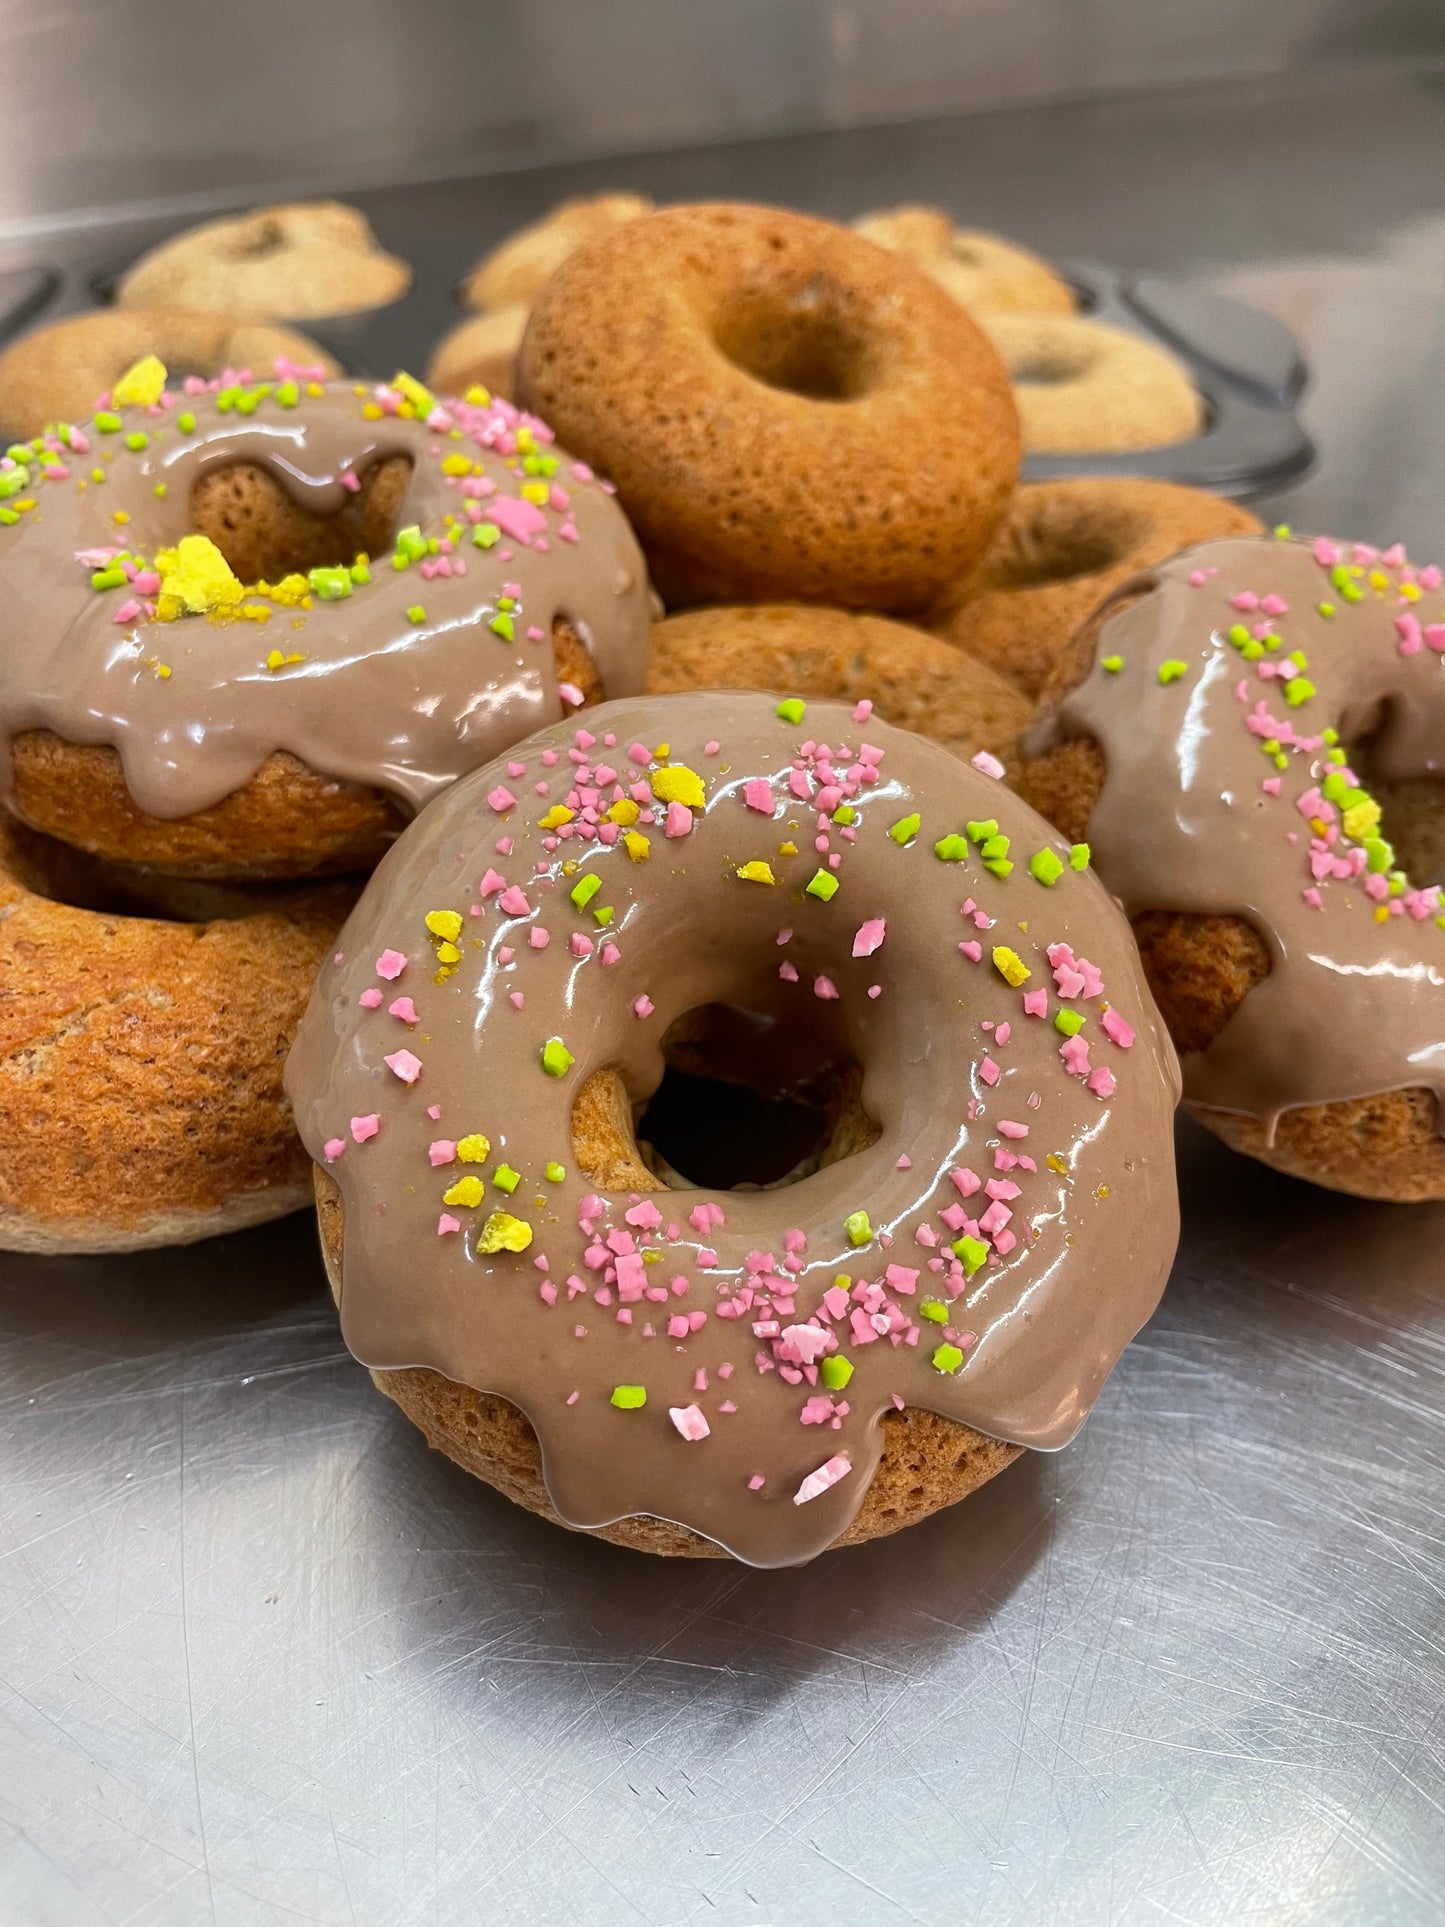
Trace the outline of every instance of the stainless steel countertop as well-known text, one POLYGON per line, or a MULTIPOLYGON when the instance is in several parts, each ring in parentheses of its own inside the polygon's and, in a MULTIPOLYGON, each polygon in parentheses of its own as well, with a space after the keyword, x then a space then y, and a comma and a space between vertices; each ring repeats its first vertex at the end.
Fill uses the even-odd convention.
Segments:
MULTIPOLYGON (((1445 1424, 1445 1207, 1377 1207, 1311 1190, 1234 1158, 1186 1123, 1179 1128, 1186 1236, 1164 1308, 1122 1362, 1079 1442, 1058 1457, 1029 1457, 960 1508, 904 1535, 784 1573, 656 1561, 563 1534, 512 1507, 434 1455, 343 1353, 305 1220, 190 1250, 107 1262, 0 1260, 0 1921, 20 1927, 454 1927, 480 1920, 601 1927, 1133 1927, 1427 1927, 1445 1918, 1445 1424)), ((1445 109, 1428 84, 1365 74, 1348 83, 1093 106, 669 157, 593 172, 670 194, 740 192, 837 210, 926 193, 1059 253, 1198 271, 1288 319, 1317 370, 1307 410, 1322 466, 1269 512, 1445 555, 1445 109)), ((401 251, 458 266, 506 226, 590 177, 575 168, 486 184, 362 196, 401 251)), ((75 271, 116 251, 113 230, 38 250, 75 271)))

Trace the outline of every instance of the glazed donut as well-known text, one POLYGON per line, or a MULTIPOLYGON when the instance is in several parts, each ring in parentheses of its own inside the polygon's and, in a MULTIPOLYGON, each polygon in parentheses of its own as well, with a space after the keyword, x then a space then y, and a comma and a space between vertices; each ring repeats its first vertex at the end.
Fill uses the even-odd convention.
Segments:
POLYGON ((547 411, 560 437, 615 480, 666 604, 794 598, 895 612, 926 606, 981 553, 1004 508, 1018 469, 1017 423, 1003 370, 973 322, 911 263, 825 221, 764 208, 718 203, 643 215, 582 248, 546 284, 533 311, 518 361, 519 394, 528 407, 547 411))
POLYGON ((1172 483, 1110 477, 1079 477, 1021 485, 981 562, 930 622, 939 634, 1011 679, 1028 697, 1037 699, 1061 653, 1092 610, 1127 579, 1191 544, 1216 537, 1259 533, 1262 525, 1244 508, 1204 492, 1172 483))
POLYGON ((1026 451, 1045 453, 1121 452, 1168 445, 1195 437, 1204 425, 1204 406, 1185 369, 1165 350, 1139 336, 1089 319, 990 313, 977 317, 1004 361, 1013 382, 1026 451))
POLYGON ((1186 1103, 1223 1140, 1279 1169, 1340 1191, 1402 1201, 1445 1197, 1444 921, 1439 884, 1445 877, 1445 602, 1439 569, 1412 569, 1400 551, 1282 538, 1211 541, 1140 576, 1100 612, 1056 671, 1056 709, 1030 742, 1027 793, 1066 834, 1089 837, 1100 874, 1134 921, 1149 978, 1184 1060, 1186 1103))
POLYGON ((698 610, 664 620, 652 629, 646 685, 648 693, 669 694, 705 688, 767 689, 854 704, 867 699, 881 719, 930 737, 965 759, 984 751, 1014 771, 1019 737, 1033 706, 1000 676, 933 637, 899 623, 812 606, 766 605, 698 610))
POLYGON ((54 424, 87 421, 100 398, 143 356, 153 353, 178 374, 215 378, 239 370, 247 381, 253 368, 269 369, 279 358, 320 369, 329 378, 341 372, 334 362, 306 336, 292 329, 215 314, 184 313, 173 309, 107 310, 66 318, 27 335, 0 354, 0 425, 9 439, 28 439, 54 424))
POLYGON ((853 224, 854 230, 877 244, 908 257, 947 290, 958 303, 971 310, 1071 315, 1077 307, 1073 290, 1038 256, 989 232, 957 228, 943 211, 925 206, 905 206, 860 216, 853 224))
POLYGON ((380 247, 364 215, 343 203, 320 201, 266 207, 204 223, 170 239, 142 256, 119 280, 115 299, 122 308, 170 307, 215 313, 286 319, 320 318, 376 308, 397 300, 412 284, 409 266, 380 247))
POLYGON ((732 1554, 757 1566, 797 1563, 844 1537, 891 1530, 961 1496, 1024 1447, 1066 1443, 1161 1290, 1178 1234, 1171 1132, 1178 1073, 1125 922, 1086 864, 1005 788, 935 745, 841 705, 735 692, 641 698, 602 706, 581 730, 555 725, 439 798, 382 862, 321 973, 285 1073, 300 1131, 318 1166, 323 1228, 349 1346, 444 1452, 550 1517, 655 1552, 732 1554), (685 1072, 664 1129, 665 1068, 685 1072), (878 1501, 864 1499, 886 1450, 878 1501))
POLYGON ((0 1248, 46 1254, 118 1251, 189 1242, 284 1215, 307 1201, 309 1162, 297 1139, 280 1083, 283 1058, 312 980, 355 894, 336 885, 247 897, 197 885, 155 887, 154 879, 119 879, 60 844, 27 831, 0 814, 0 1248))
POLYGON ((508 237, 475 265, 462 284, 462 297, 468 306, 481 310, 503 309, 514 306, 530 307, 551 275, 584 243, 652 210, 653 202, 645 196, 620 191, 562 202, 539 220, 508 237))
POLYGON ((515 391, 515 362, 530 310, 526 306, 514 305, 467 318, 443 337, 434 350, 427 368, 427 384, 439 393, 462 393, 475 385, 510 399, 515 391))
POLYGON ((11 807, 31 825, 108 858, 196 876, 294 877, 370 866, 417 807, 456 777, 572 704, 641 686, 651 603, 642 559, 622 514, 588 469, 555 450, 549 429, 505 404, 441 403, 408 376, 376 387, 320 383, 283 367, 275 381, 165 389, 165 369, 152 360, 115 390, 124 407, 11 450, 0 465, 0 577, 10 618, 0 673, 0 772, 11 807))

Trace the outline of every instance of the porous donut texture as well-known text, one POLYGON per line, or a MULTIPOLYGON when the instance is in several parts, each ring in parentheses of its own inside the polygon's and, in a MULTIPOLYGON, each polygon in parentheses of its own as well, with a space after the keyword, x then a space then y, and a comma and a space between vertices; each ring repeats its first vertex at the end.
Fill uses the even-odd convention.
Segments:
POLYGON ((983 750, 1016 768, 1019 737, 1033 706, 996 672, 921 631, 890 620, 807 605, 714 606, 672 617, 653 627, 646 688, 653 693, 669 693, 702 688, 767 688, 811 698, 834 698, 854 704, 867 698, 882 719, 934 739, 965 759, 983 750))
POLYGON ((1131 333, 1083 318, 985 312, 977 317, 1008 367, 1020 416, 1025 450, 1040 453, 1124 452, 1164 446, 1194 438, 1204 426, 1204 405, 1184 367, 1163 348, 1131 333))
POLYGON ((283 1060, 315 974, 351 903, 352 893, 331 886, 250 901, 212 891, 156 890, 152 879, 109 873, 0 816, 0 1248, 45 1254, 120 1251, 189 1242, 286 1214, 307 1202, 307 1163, 280 1083, 283 1060))
MULTIPOLYGON (((1445 1197, 1445 1152, 1436 1097, 1430 1089, 1409 1086, 1326 1102, 1291 1104, 1272 1120, 1192 1101, 1193 1115, 1231 1147, 1287 1174, 1339 1191, 1387 1201, 1414 1202, 1445 1197)), ((1190 1059, 1214 1045, 1272 972, 1271 949, 1249 915, 1175 909, 1162 900, 1157 907, 1128 906, 1149 984, 1188 1073, 1190 1059)), ((1101 656, 1117 662, 1121 616, 1156 596, 1158 576, 1145 572, 1086 621, 1055 666, 1044 692, 1044 724, 1023 769, 1020 792, 1067 837, 1088 837, 1111 774, 1100 741, 1088 733, 1061 733, 1046 719, 1092 676, 1101 656)), ((1429 779, 1371 780, 1371 794, 1385 805, 1395 858, 1410 878, 1439 880, 1445 871, 1445 785, 1429 779)), ((1347 597, 1369 573, 1368 561, 1347 566, 1345 546, 1323 541, 1320 586, 1332 620, 1353 610, 1347 597)), ((1217 618, 1239 648, 1258 652, 1249 628, 1291 632, 1288 608, 1259 624, 1260 594, 1246 588, 1243 602, 1217 618)), ((1210 593, 1223 567, 1234 585, 1241 550, 1208 545, 1179 560, 1198 593, 1210 593)), ((1150 837, 1159 798, 1141 799, 1140 837, 1150 837)), ((1372 601, 1398 587, 1393 574, 1376 569, 1372 601)), ((1305 1008, 1293 1014, 1292 1034, 1308 1040, 1311 1014, 1305 1008)), ((1376 1024, 1361 990, 1355 1021, 1366 1033, 1376 1024)), ((1234 895, 1241 901, 1260 892, 1258 883, 1241 872, 1234 895)), ((1258 545, 1264 557, 1250 579, 1271 580, 1267 545, 1258 545)), ((1317 1038, 1313 1049, 1328 1059, 1340 1043, 1317 1038)), ((1408 572, 1402 581, 1428 584, 1438 571, 1408 572)), ((1206 775, 1201 787, 1207 795, 1218 787, 1206 775)), ((1310 697, 1290 716, 1309 711, 1310 697)), ((1171 657, 1164 675, 1175 681, 1171 657)), ((1264 662, 1279 645, 1265 645, 1264 662)))
POLYGON ((652 210, 651 199, 634 193, 619 191, 564 201, 539 220, 511 235, 475 264, 462 285, 462 295, 468 306, 481 310, 501 310, 515 306, 529 308, 549 278, 581 245, 652 210))
POLYGON ((929 622, 937 633, 1005 676, 1028 697, 1037 700, 1063 650, 1095 607, 1128 579, 1182 549, 1212 537, 1258 533, 1263 525, 1245 507, 1179 484, 1112 477, 1080 477, 1021 485, 981 562, 929 622))
POLYGON ((375 308, 397 300, 411 284, 410 267, 381 248, 361 211, 340 203, 323 201, 270 206, 200 224, 149 251, 120 278, 116 299, 121 308, 171 307, 281 319, 319 318, 375 308))
POLYGON ((862 215, 853 224, 856 231, 877 244, 910 258, 969 310, 1071 315, 1077 306, 1072 288, 1039 257, 1014 243, 987 232, 957 227, 943 210, 925 206, 909 205, 862 215))
MULTIPOLYGON (((476 1391, 429 1369, 371 1372, 372 1381, 420 1429, 429 1446, 526 1509, 564 1527, 547 1493, 537 1435, 523 1413, 506 1398, 476 1391)), ((897 1532, 968 1496, 1020 1456, 1021 1449, 918 1407, 884 1417, 884 1452, 858 1513, 833 1545, 843 1547, 897 1532)), ((723 1558, 729 1555, 716 1542, 677 1524, 646 1515, 633 1515, 591 1530, 567 1526, 615 1544, 661 1556, 723 1558)), ((321 1244, 331 1289, 339 1304, 345 1213, 339 1189, 328 1173, 316 1166, 314 1176, 321 1244)), ((593 1147, 600 1169, 617 1148, 614 1140, 593 1147)))
POLYGON ((103 310, 63 319, 28 334, 0 354, 0 427, 9 438, 29 438, 53 423, 87 421, 101 398, 140 358, 153 353, 177 373, 212 378, 227 370, 269 369, 280 358, 315 367, 328 377, 341 373, 332 358, 300 331, 231 314, 186 312, 175 306, 103 310))
POLYGON ((843 228, 802 215, 736 204, 670 208, 641 217, 586 245, 564 263, 539 295, 518 358, 518 380, 526 406, 545 411, 562 440, 614 480, 669 607, 721 601, 808 600, 893 613, 925 608, 983 552, 1016 479, 1019 445, 1016 414, 1004 370, 979 328, 920 269, 843 228))

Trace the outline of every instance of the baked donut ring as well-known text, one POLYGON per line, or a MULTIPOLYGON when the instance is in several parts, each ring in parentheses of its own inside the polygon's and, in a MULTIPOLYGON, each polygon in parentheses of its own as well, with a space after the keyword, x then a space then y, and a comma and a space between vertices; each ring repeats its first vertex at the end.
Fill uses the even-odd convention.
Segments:
POLYGON ((1182 365, 1161 347, 1134 334, 1083 318, 981 312, 977 318, 1002 357, 1013 383, 1026 451, 1042 453, 1120 452, 1164 446, 1192 438, 1202 431, 1205 419, 1203 403, 1182 365))
POLYGON ((968 1492, 1023 1447, 1065 1444, 1161 1289, 1177 1235, 1171 1131, 1178 1075, 1125 922, 1087 866, 1008 790, 934 744, 838 704, 714 691, 608 703, 575 731, 555 725, 439 798, 381 864, 323 970, 286 1069, 299 1129, 318 1166, 323 1234, 348 1344, 443 1451, 549 1517, 659 1552, 727 1551, 755 1565, 795 1564, 845 1537, 892 1529, 968 1492), (872 1508, 864 1499, 885 1452, 890 1465, 872 1508), (504 800, 491 785, 521 765, 504 800))
POLYGON ((86 421, 124 372, 149 353, 156 355, 177 374, 213 378, 235 369, 247 380, 252 369, 270 370, 277 361, 290 361, 318 370, 324 379, 341 374, 336 363, 305 335, 289 328, 217 314, 190 313, 171 308, 106 310, 65 318, 24 336, 0 354, 0 425, 10 439, 28 439, 54 424, 86 421))
POLYGON ((252 896, 110 874, 60 845, 23 829, 0 812, 0 1248, 46 1254, 121 1251, 190 1242, 296 1211, 308 1197, 308 1164, 281 1088, 282 1061, 316 971, 356 894, 335 885, 252 896))
POLYGON ((652 210, 654 204, 648 197, 621 190, 562 202, 537 221, 508 237, 476 264, 462 283, 462 296, 468 306, 481 310, 497 310, 517 306, 529 309, 551 275, 582 245, 652 210))
POLYGON ((526 305, 512 305, 469 317, 446 334, 433 351, 425 376, 429 385, 440 393, 461 393, 478 384, 493 395, 513 398, 515 391, 515 362, 530 311, 526 305))
POLYGON ((1198 490, 1172 483, 1110 477, 1080 477, 1025 484, 1018 489, 983 559, 929 623, 938 633, 1009 678, 1029 697, 1037 700, 1057 660, 1088 614, 1123 582, 1191 544, 1216 537, 1260 533, 1262 525, 1246 508, 1198 490))
POLYGON ((157 363, 143 372, 157 397, 11 452, 0 466, 0 586, 11 614, 0 672, 0 755, 9 803, 30 825, 106 858, 194 876, 283 878, 370 867, 417 807, 458 775, 565 708, 642 684, 651 604, 642 557, 617 506, 586 470, 555 451, 547 428, 509 407, 438 401, 406 376, 399 387, 277 381, 172 394, 157 363))
POLYGON ((1073 289, 1038 256, 989 232, 959 228, 938 208, 907 205, 863 215, 853 222, 854 230, 877 244, 910 258, 969 310, 1072 315, 1077 307, 1073 289))
POLYGON ((400 298, 411 284, 411 268, 381 248, 361 211, 338 202, 318 201, 264 207, 194 226, 146 253, 120 278, 115 299, 121 308, 169 307, 214 313, 285 319, 320 318, 382 307, 400 298))
POLYGON ((546 284, 532 313, 518 363, 519 392, 529 407, 546 410, 561 439, 614 479, 667 605, 787 598, 895 612, 927 606, 981 554, 1006 504, 1018 470, 1017 424, 1007 381, 992 349, 967 315, 912 264, 833 224, 792 213, 734 203, 664 209, 629 222, 576 252, 546 284))
POLYGON ((1017 769, 1018 739, 1033 706, 999 675, 923 632, 880 618, 801 604, 706 608, 666 619, 652 630, 646 686, 649 693, 670 694, 705 688, 772 689, 809 698, 871 703, 873 712, 887 722, 932 738, 966 760, 983 751, 995 757, 1010 771, 1017 769))
POLYGON ((1150 982, 1183 1059, 1187 1106, 1224 1141, 1276 1168, 1336 1190, 1397 1202, 1445 1197, 1445 926, 1439 885, 1444 881, 1445 603, 1439 569, 1412 569, 1402 553, 1320 541, 1242 539, 1208 542, 1129 583, 1084 629, 1046 693, 1055 706, 1028 739, 1025 793, 1066 835, 1089 838, 1100 874, 1131 916, 1150 982))

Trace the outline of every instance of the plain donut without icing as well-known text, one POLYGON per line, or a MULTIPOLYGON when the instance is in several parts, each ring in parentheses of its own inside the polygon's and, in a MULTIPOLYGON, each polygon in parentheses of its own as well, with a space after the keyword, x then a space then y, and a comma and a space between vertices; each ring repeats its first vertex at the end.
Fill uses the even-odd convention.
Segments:
POLYGON ((1204 427, 1204 406, 1183 366, 1163 349, 1137 335, 1083 318, 984 312, 977 319, 1003 358, 1011 377, 1026 451, 1042 453, 1119 452, 1157 447, 1191 439, 1204 427))

